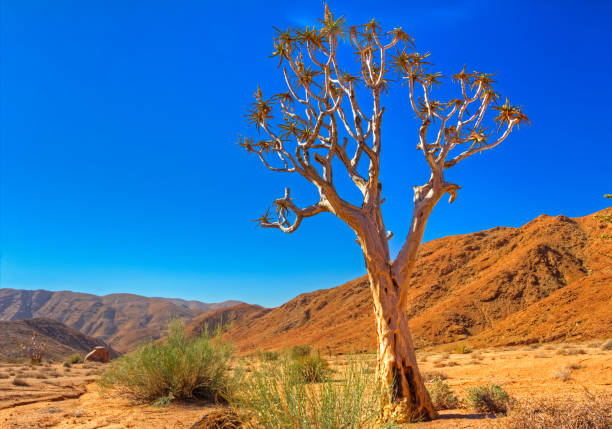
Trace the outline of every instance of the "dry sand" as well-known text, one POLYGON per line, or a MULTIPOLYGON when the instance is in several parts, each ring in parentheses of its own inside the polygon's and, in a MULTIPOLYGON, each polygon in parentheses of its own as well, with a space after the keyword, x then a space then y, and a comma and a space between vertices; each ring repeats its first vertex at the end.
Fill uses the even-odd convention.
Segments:
MULTIPOLYGON (((174 404, 164 407, 136 404, 122 397, 101 396, 95 381, 104 365, 82 364, 73 365, 68 371, 62 365, 40 366, 1 364, 0 374, 6 374, 9 378, 0 378, 0 427, 9 429, 34 428, 188 428, 216 407, 204 403, 174 404), (28 386, 15 386, 11 374, 22 373, 17 378, 25 380, 28 386)), ((580 396, 587 390, 592 393, 605 392, 612 393, 612 351, 604 351, 597 347, 585 344, 579 345, 555 344, 536 348, 526 347, 480 350, 467 354, 456 354, 439 351, 421 352, 420 365, 423 373, 438 371, 448 376, 447 381, 456 396, 463 399, 467 388, 480 384, 493 383, 501 385, 510 395, 517 398, 536 397, 580 396), (568 368, 570 377, 565 381, 556 377, 557 370, 568 368)), ((439 420, 433 422, 405 425, 412 428, 475 428, 488 426, 491 420, 465 409, 443 411, 439 420)), ((347 364, 347 356, 335 356, 330 359, 332 367, 340 367, 347 364)), ((504 424, 502 416, 495 421, 504 424)), ((367 359, 374 361, 374 357, 368 354, 367 359)))

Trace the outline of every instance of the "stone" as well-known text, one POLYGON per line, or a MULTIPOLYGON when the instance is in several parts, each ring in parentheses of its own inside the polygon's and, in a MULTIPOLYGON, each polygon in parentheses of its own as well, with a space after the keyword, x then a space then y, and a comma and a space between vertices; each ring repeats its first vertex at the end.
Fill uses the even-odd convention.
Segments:
POLYGON ((95 362, 108 363, 110 359, 109 351, 105 347, 97 346, 89 353, 85 356, 84 362, 95 362))

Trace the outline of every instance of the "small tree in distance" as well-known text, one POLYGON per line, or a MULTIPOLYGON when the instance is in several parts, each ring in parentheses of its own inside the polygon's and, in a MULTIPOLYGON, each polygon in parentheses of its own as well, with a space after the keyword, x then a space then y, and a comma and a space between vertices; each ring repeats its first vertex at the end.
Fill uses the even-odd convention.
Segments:
POLYGON ((275 228, 287 233, 296 231, 304 219, 325 212, 333 213, 353 230, 362 249, 373 299, 378 341, 377 360, 377 378, 392 388, 392 400, 388 411, 401 421, 435 418, 436 413, 419 371, 407 317, 409 280, 413 272, 428 217, 443 194, 449 194, 452 203, 461 187, 446 180, 444 172, 468 157, 495 147, 505 140, 514 128, 528 120, 520 108, 509 103, 497 104, 500 96, 493 88, 493 75, 479 72, 468 73, 464 69, 452 77, 459 89, 457 98, 444 102, 433 98, 433 91, 443 79, 442 74, 428 71, 430 53, 416 53, 412 38, 399 27, 385 33, 374 19, 362 26, 346 28, 344 17, 335 18, 326 5, 319 30, 314 28, 278 30, 273 44, 288 91, 266 99, 258 86, 247 118, 265 138, 257 140, 240 136, 239 143, 247 152, 257 154, 263 164, 271 171, 298 174, 314 185, 320 200, 307 207, 298 207, 291 197, 289 188, 258 221, 262 227, 275 228), (383 202, 380 178, 381 132, 384 109, 380 97, 390 89, 394 75, 403 81, 408 104, 420 121, 416 147, 430 167, 431 175, 424 185, 414 187, 414 207, 409 233, 395 261, 391 259, 388 242, 390 235, 384 224, 381 208, 383 202), (347 174, 363 197, 359 204, 353 204, 341 195, 334 182, 334 169, 339 168, 347 174), (350 45, 357 57, 358 71, 352 74, 338 62, 338 50, 350 45), (490 107, 498 113, 494 119, 487 119, 486 114, 490 107), (485 129, 486 120, 495 123, 491 134, 485 129), (368 109, 359 104, 367 97, 371 100, 368 109))
POLYGON ((28 342, 21 342, 20 345, 21 349, 25 352, 29 359, 31 363, 41 363, 46 347, 46 340, 40 339, 37 332, 32 332, 28 342))

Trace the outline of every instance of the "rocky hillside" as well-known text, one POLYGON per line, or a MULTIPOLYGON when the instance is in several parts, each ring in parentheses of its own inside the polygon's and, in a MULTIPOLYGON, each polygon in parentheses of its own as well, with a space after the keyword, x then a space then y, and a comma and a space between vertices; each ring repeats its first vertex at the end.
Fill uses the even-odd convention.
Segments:
POLYGON ((117 351, 124 352, 133 349, 138 343, 152 339, 159 339, 163 334, 171 318, 181 318, 187 322, 204 313, 222 307, 235 305, 238 301, 229 301, 217 304, 209 304, 196 301, 186 301, 178 299, 151 298, 129 294, 113 294, 102 296, 64 291, 54 292, 43 290, 26 290, 0 289, 0 320, 10 321, 35 318, 46 318, 56 320, 88 335, 99 338, 111 344, 117 351))
MULTIPOLYGON (((519 228, 500 227, 465 235, 444 237, 424 244, 421 249, 417 269, 412 278, 409 312, 416 344, 422 346, 467 340, 475 344, 510 344, 542 341, 579 340, 612 336, 612 240, 601 240, 606 226, 591 216, 571 219, 564 216, 555 217, 543 215, 519 228)), ((196 332, 205 324, 213 325, 221 319, 233 318, 232 326, 227 335, 242 353, 262 349, 277 349, 295 344, 315 344, 321 349, 336 352, 374 350, 375 335, 369 287, 366 278, 359 278, 341 286, 301 295, 277 308, 266 310, 245 305, 216 311, 197 317, 189 327, 196 332)))
POLYGON ((37 333, 37 341, 45 342, 45 351, 42 359, 49 360, 62 360, 76 352, 83 357, 97 346, 104 346, 109 350, 111 357, 115 357, 119 354, 103 341, 86 335, 59 322, 50 319, 38 318, 15 321, 0 321, 0 361, 7 361, 28 359, 25 353, 21 348, 20 343, 24 342, 28 345, 33 334, 37 333))

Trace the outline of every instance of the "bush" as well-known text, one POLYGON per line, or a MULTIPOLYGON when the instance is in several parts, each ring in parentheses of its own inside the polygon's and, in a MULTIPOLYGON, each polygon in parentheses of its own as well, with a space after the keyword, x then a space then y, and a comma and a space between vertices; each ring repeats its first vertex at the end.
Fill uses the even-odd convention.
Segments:
POLYGON ((463 345, 458 345, 453 349, 453 353, 456 354, 467 354, 472 352, 472 348, 467 345, 463 345))
POLYGON ((448 383, 439 377, 434 377, 430 384, 427 387, 434 406, 436 410, 443 410, 457 408, 459 403, 458 399, 454 395, 450 389, 448 383))
POLYGON ((77 353, 70 355, 67 360, 67 363, 74 364, 80 363, 81 361, 81 356, 77 353))
POLYGON ((553 370, 552 376, 563 381, 568 381, 571 377, 571 369, 566 366, 561 368, 554 371, 553 370))
POLYGON ((326 360, 321 357, 318 353, 316 353, 298 358, 293 361, 294 370, 301 381, 305 383, 315 383, 327 381, 331 371, 326 360))
POLYGON ((238 395, 236 405, 249 411, 261 427, 270 428, 313 429, 360 428, 374 428, 374 421, 381 411, 380 395, 376 394, 375 376, 365 374, 367 366, 364 361, 359 362, 351 361, 338 375, 340 380, 332 382, 325 382, 315 386, 304 383, 302 377, 296 369, 295 361, 285 354, 276 362, 263 362, 260 368, 254 371, 249 378, 244 380, 238 395))
POLYGON ((449 378, 448 375, 442 372, 438 371, 429 371, 427 372, 423 372, 422 375, 422 379, 427 383, 429 383, 433 382, 435 378, 438 378, 442 380, 445 380, 449 378))
POLYGON ((556 354, 563 355, 571 355, 586 354, 586 352, 582 349, 578 349, 571 347, 566 347, 559 349, 556 354))
POLYGON ((612 339, 608 339, 602 343, 601 348, 603 350, 612 350, 612 339))
POLYGON ((608 394, 595 396, 588 393, 582 397, 573 395, 562 398, 554 398, 537 399, 531 398, 513 402, 509 407, 507 417, 505 421, 505 427, 512 429, 546 429, 550 428, 563 429, 575 429, 579 428, 598 429, 606 429, 612 427, 612 395, 608 394))
POLYGON ((498 385, 481 385, 468 389, 467 401, 470 408, 476 412, 497 414, 498 413, 505 413, 507 410, 507 406, 510 399, 509 395, 498 385))
POLYGON ((100 379, 99 384, 104 389, 114 388, 140 401, 164 401, 168 398, 182 400, 197 398, 211 401, 228 400, 232 392, 232 381, 228 375, 229 359, 231 355, 231 348, 220 340, 219 335, 211 336, 206 329, 201 336, 187 339, 182 322, 174 321, 169 324, 169 334, 164 342, 153 342, 140 346, 137 350, 114 361, 100 379))
POLYGON ((266 361, 276 361, 278 360, 280 355, 279 352, 271 351, 261 351, 260 356, 261 360, 266 361))
POLYGON ((290 353, 291 358, 296 359, 310 355, 312 351, 312 347, 309 345, 296 345, 291 348, 289 353, 290 353))

